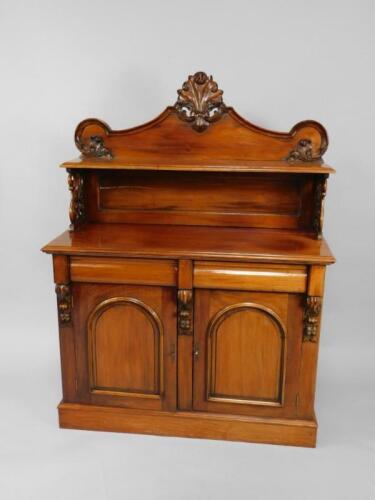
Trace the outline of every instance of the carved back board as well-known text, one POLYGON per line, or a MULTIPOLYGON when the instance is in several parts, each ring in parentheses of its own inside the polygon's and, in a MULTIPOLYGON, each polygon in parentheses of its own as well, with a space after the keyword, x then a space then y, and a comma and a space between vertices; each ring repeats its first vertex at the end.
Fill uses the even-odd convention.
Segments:
MULTIPOLYGON (((105 122, 92 118, 84 120, 76 127, 75 142, 82 155, 82 159, 100 159, 104 167, 109 159, 113 167, 120 163, 124 165, 147 165, 170 164, 172 159, 175 164, 234 166, 245 165, 249 162, 262 162, 274 161, 292 163, 310 163, 322 166, 322 157, 328 146, 327 133, 322 125, 312 120, 303 121, 295 125, 290 131, 285 133, 266 130, 251 123, 240 116, 233 108, 226 105, 223 100, 223 93, 213 79, 201 71, 189 76, 179 91, 177 101, 152 121, 136 127, 124 130, 112 130, 105 122)), ((63 165, 74 168, 75 164, 68 162, 63 165)), ((100 168, 100 163, 93 167, 100 168)))

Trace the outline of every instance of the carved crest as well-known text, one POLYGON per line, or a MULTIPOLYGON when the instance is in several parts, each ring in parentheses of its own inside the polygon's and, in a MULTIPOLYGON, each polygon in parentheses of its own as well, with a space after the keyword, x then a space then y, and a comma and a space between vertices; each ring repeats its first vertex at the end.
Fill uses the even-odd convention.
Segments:
POLYGON ((112 159, 113 157, 111 152, 104 144, 103 137, 97 135, 93 135, 89 137, 88 142, 83 142, 80 137, 76 142, 78 148, 81 152, 83 157, 91 157, 112 159))
POLYGON ((304 315, 304 326, 303 341, 316 342, 318 333, 319 323, 322 305, 322 298, 315 296, 308 296, 306 300, 305 310, 304 315))
POLYGON ((65 284, 57 284, 55 288, 56 293, 57 297, 58 313, 59 321, 62 324, 66 324, 70 323, 71 319, 71 295, 70 286, 65 284))
POLYGON ((202 132, 208 128, 209 124, 219 119, 226 110, 222 97, 223 91, 219 89, 217 84, 212 77, 203 72, 199 72, 189 76, 187 81, 185 81, 181 89, 178 90, 178 99, 174 106, 180 118, 185 121, 192 123, 192 127, 198 132, 202 132))
POLYGON ((71 199, 69 211, 70 225, 70 230, 74 230, 79 224, 83 222, 84 218, 84 211, 83 188, 83 178, 81 174, 77 172, 69 172, 68 177, 68 186, 71 193, 71 199))

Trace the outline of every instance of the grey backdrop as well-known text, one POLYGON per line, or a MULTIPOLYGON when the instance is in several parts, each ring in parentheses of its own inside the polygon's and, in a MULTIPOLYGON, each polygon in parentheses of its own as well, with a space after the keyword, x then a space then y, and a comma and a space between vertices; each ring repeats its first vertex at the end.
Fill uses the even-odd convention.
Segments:
POLYGON ((369 0, 261 1, 104 1, 92 0, 30 1, 0 0, 1 93, 0 120, 1 153, 0 192, 1 241, 0 432, 0 497, 6 499, 67 500, 129 498, 133 500, 164 499, 311 499, 320 498, 369 500, 375 498, 374 365, 374 219, 375 3, 369 0), (329 181, 324 232, 339 262, 328 269, 316 405, 320 426, 317 450, 249 444, 58 430, 55 407, 61 396, 56 312, 50 257, 40 254, 39 248, 68 226, 68 198, 65 172, 56 168, 61 161, 77 156, 73 141, 73 129, 82 118, 96 116, 121 129, 149 121, 175 99, 177 90, 188 74, 200 70, 212 73, 224 91, 225 102, 235 107, 244 117, 267 128, 287 131, 299 120, 311 118, 322 122, 328 130, 331 144, 325 158, 338 172, 329 181))

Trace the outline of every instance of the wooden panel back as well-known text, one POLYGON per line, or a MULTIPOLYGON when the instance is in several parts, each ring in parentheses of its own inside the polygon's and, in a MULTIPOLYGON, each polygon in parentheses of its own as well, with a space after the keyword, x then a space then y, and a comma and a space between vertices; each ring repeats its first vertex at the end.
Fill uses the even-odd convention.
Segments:
POLYGON ((86 192, 88 221, 92 222, 121 223, 144 223, 231 226, 278 228, 307 228, 311 223, 311 202, 313 194, 313 177, 307 175, 279 174, 269 175, 260 173, 244 174, 239 173, 175 172, 130 171, 118 172, 113 171, 99 172, 86 173, 86 192))
POLYGON ((92 118, 85 120, 78 125, 75 134, 76 145, 81 152, 88 154, 90 137, 100 137, 106 148, 116 160, 124 159, 133 163, 145 162, 162 163, 171 159, 183 162, 205 163, 213 158, 225 161, 239 158, 243 160, 284 160, 297 148, 300 141, 309 141, 311 145, 311 158, 319 161, 328 146, 328 138, 324 127, 317 122, 309 120, 298 123, 288 132, 278 132, 264 129, 253 124, 242 117, 231 107, 227 107, 221 118, 202 132, 194 131, 192 124, 181 120, 173 107, 169 107, 154 120, 139 126, 124 130, 113 130, 104 122, 92 118))

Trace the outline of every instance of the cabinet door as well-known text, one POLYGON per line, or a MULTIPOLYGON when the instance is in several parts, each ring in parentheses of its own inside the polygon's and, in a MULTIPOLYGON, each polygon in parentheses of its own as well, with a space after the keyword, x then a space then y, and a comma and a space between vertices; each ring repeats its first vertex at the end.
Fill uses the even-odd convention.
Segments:
POLYGON ((203 290, 196 290, 195 297, 194 365, 194 409, 198 410, 225 413, 270 416, 292 416, 296 414, 299 362, 302 338, 302 299, 300 294, 222 291, 203 290))
POLYGON ((93 284, 74 283, 73 290, 74 314, 73 318, 76 342, 77 368, 78 375, 77 386, 79 400, 93 404, 122 406, 132 408, 165 409, 174 409, 176 404, 176 329, 175 290, 169 287, 93 284))

